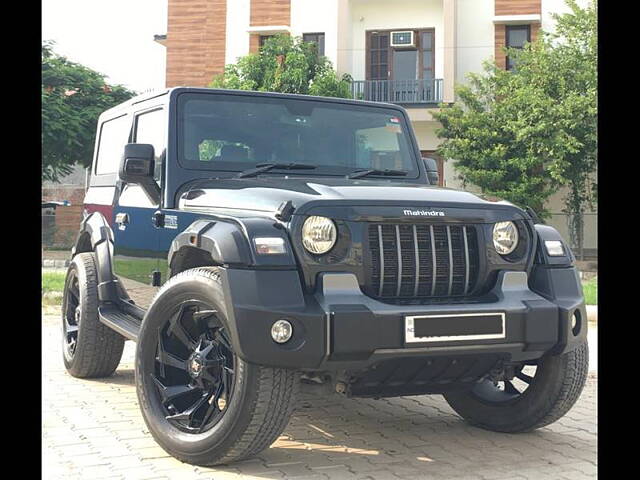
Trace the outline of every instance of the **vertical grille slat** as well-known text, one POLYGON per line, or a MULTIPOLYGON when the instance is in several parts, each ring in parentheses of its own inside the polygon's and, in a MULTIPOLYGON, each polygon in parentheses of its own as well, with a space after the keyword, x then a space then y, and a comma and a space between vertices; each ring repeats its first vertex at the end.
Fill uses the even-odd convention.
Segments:
POLYGON ((434 236, 434 229, 432 225, 430 225, 430 237, 432 256, 433 272, 432 277, 432 281, 431 296, 434 296, 435 292, 436 285, 437 269, 436 254, 436 250, 434 236))
POLYGON ((403 266, 402 257, 401 243, 400 234, 400 225, 395 225, 396 238, 397 256, 398 274, 397 283, 396 296, 400 296, 402 281, 403 266))
POLYGON ((417 297, 418 295, 419 284, 420 274, 420 261, 418 241, 417 234, 417 229, 414 224, 412 227, 414 245, 415 261, 415 268, 414 291, 414 296, 417 297))
POLYGON ((384 255, 382 235, 382 226, 379 224, 378 229, 379 246, 380 252, 380 284, 378 296, 382 296, 382 294, 384 283, 384 255))
POLYGON ((475 226, 450 224, 408 224, 404 223, 390 224, 370 224, 368 233, 371 263, 364 289, 372 296, 383 299, 442 298, 467 296, 474 291, 479 269, 479 249, 475 226))
POLYGON ((447 295, 450 296, 452 292, 453 280, 453 257, 451 241, 451 230, 449 225, 446 226, 449 258, 449 278, 448 291, 447 295))
POLYGON ((463 225, 463 235, 465 254, 465 276, 464 291, 464 295, 468 294, 469 282, 469 252, 467 236, 467 227, 463 225))

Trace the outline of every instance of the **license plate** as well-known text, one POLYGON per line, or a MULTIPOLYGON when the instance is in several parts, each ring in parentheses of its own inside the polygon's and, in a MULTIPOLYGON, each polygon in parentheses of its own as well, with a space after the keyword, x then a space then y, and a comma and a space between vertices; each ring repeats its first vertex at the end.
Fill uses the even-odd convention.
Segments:
POLYGON ((439 342, 496 339, 506 338, 505 325, 505 314, 500 312, 493 313, 476 313, 410 316, 405 317, 405 343, 439 342))

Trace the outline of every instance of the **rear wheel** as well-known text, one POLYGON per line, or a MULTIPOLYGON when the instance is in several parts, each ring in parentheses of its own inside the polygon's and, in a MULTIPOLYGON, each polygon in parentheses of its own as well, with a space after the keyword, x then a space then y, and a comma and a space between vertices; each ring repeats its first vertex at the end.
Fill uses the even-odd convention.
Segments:
POLYGON ((293 409, 298 385, 298 376, 295 371, 248 364, 236 355, 230 339, 220 274, 218 269, 212 267, 188 270, 174 277, 159 291, 143 321, 136 353, 136 377, 138 397, 145 422, 155 439, 168 453, 185 462, 201 465, 212 465, 228 463, 252 456, 270 445, 279 436, 286 426, 293 409))
POLYGON ((62 345, 64 365, 69 373, 73 376, 81 378, 93 378, 109 376, 116 370, 122 355, 125 339, 119 334, 100 322, 98 316, 97 272, 93 253, 80 253, 74 257, 68 268, 64 287, 62 307, 62 345))
POLYGON ((489 380, 482 381, 469 390, 448 392, 444 396, 448 403, 459 415, 472 424, 489 430, 513 433, 530 431, 551 424, 567 413, 577 400, 584 387, 588 373, 588 346, 586 341, 573 351, 559 356, 551 356, 520 366, 513 379, 496 382, 489 380))

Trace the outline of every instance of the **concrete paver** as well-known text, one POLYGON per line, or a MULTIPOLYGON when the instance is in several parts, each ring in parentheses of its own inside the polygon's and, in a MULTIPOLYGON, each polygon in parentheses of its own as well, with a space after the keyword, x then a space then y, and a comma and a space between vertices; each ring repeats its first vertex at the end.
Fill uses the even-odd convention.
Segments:
MULTIPOLYGON (((349 399, 336 395, 319 394, 318 389, 304 388, 299 405, 283 435, 268 449, 253 459, 225 467, 205 468, 185 464, 171 457, 155 444, 138 410, 133 371, 135 344, 127 341, 120 366, 111 378, 93 380, 75 379, 66 373, 61 358, 60 319, 56 316, 45 316, 43 320, 43 478, 48 480, 76 478, 177 479, 276 479, 280 478, 311 479, 401 479, 444 478, 492 480, 509 479, 581 479, 597 477, 597 375, 592 371, 582 395, 572 410, 555 424, 528 434, 508 435, 485 431, 469 426, 458 417, 439 395, 376 400, 368 399, 349 399)), ((592 365, 597 350, 591 346, 592 365)), ((590 344, 595 338, 595 331, 590 337, 590 344)))

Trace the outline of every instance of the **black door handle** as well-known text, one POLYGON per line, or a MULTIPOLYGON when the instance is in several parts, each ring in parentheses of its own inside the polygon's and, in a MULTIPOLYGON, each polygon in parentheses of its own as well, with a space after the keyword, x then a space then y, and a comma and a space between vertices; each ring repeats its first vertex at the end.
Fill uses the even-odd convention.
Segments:
POLYGON ((152 220, 153 225, 157 228, 163 228, 164 226, 164 222, 165 216, 163 212, 159 210, 153 213, 152 220))

